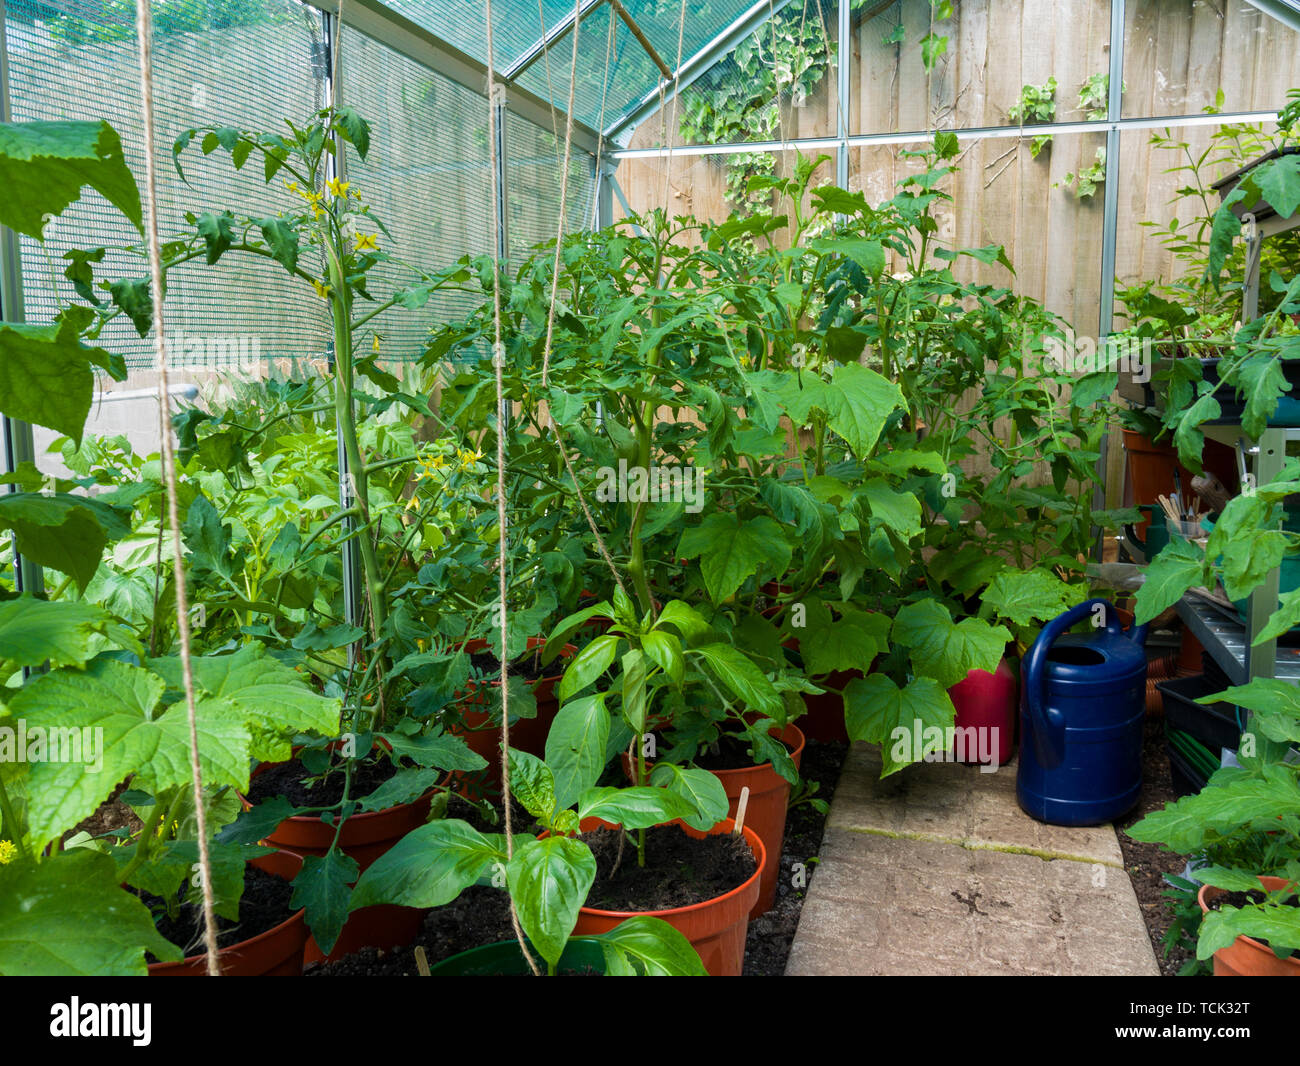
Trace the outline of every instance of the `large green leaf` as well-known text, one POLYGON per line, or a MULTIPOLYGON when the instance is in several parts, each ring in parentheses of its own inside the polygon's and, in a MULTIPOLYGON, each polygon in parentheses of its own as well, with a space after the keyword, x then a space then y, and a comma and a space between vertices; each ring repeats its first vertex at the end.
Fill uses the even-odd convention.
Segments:
POLYGON ((604 951, 606 976, 707 976, 707 971, 691 943, 681 932, 661 919, 646 915, 639 915, 625 921, 597 938, 604 951))
POLYGON ((1257 645, 1265 641, 1274 639, 1288 632, 1295 626, 1300 624, 1300 588, 1279 594, 1279 609, 1271 615, 1265 627, 1253 641, 1253 645, 1257 645))
POLYGON ((1188 589, 1202 585, 1204 581, 1205 559, 1199 547, 1189 541, 1172 537, 1168 544, 1147 567, 1144 582, 1137 591, 1135 616, 1137 624, 1146 624, 1178 601, 1188 589))
POLYGON ((56 854, 34 865, 23 861, 0 867, 0 976, 81 976, 146 975, 145 951, 164 961, 178 961, 183 953, 157 933, 149 910, 139 898, 121 888, 113 858, 89 849, 76 848, 56 854))
MULTIPOLYGON (((234 653, 199 657, 192 660, 195 682, 206 694, 235 708, 247 724, 252 737, 251 755, 260 761, 275 762, 290 759, 292 742, 296 734, 309 732, 332 738, 339 729, 341 701, 316 694, 303 675, 267 654, 262 645, 246 645, 234 653)), ((149 666, 167 681, 170 689, 182 689, 182 666, 177 658, 150 659, 149 666)))
POLYGON ((1267 942, 1273 948, 1292 951, 1300 949, 1300 907, 1271 902, 1256 906, 1237 908, 1227 906, 1206 913, 1198 932, 1197 953, 1198 959, 1207 960, 1218 950, 1231 946, 1237 937, 1243 935, 1267 942))
POLYGON ((903 395, 898 386, 875 371, 856 363, 849 363, 836 368, 826 391, 825 402, 830 426, 845 439, 859 458, 866 458, 871 453, 888 418, 894 410, 905 406, 903 395))
POLYGON ((601 787, 590 789, 580 798, 577 812, 580 820, 595 817, 627 829, 643 829, 680 819, 695 818, 699 813, 692 801, 664 788, 647 786, 622 787, 601 787))
POLYGON ((856 263, 866 274, 874 279, 878 279, 886 264, 886 257, 881 241, 845 237, 843 238, 816 238, 808 244, 813 250, 824 253, 840 254, 856 263))
POLYGON ((1223 692, 1197 699, 1199 703, 1212 703, 1222 700, 1253 711, 1250 727, 1272 740, 1285 743, 1300 742, 1300 687, 1293 682, 1278 679, 1258 678, 1243 686, 1232 686, 1223 692))
POLYGON ((1225 782, 1211 784, 1197 794, 1185 797, 1159 811, 1152 812, 1126 832, 1137 841, 1162 843, 1179 853, 1190 854, 1243 826, 1274 822, 1276 817, 1300 811, 1300 786, 1290 772, 1279 766, 1269 766, 1261 777, 1237 777, 1225 782))
POLYGON ((921 531, 921 511, 920 502, 914 494, 896 491, 883 478, 873 478, 864 483, 860 491, 860 496, 867 504, 871 517, 893 530, 905 540, 909 540, 921 531))
POLYGON ((842 670, 866 670, 877 656, 887 650, 891 622, 887 614, 847 611, 837 619, 824 604, 814 601, 807 605, 804 628, 800 632, 800 651, 809 677, 818 677, 842 670))
POLYGON ((71 315, 53 324, 0 323, 0 411, 13 418, 45 427, 68 436, 79 446, 93 399, 96 368, 114 370, 113 358, 102 349, 85 345, 81 339, 82 323, 71 315))
POLYGON ((605 706, 605 694, 599 693, 567 702, 559 710, 547 736, 545 747, 545 762, 552 769, 557 807, 564 808, 572 806, 585 791, 596 784, 606 764, 605 751, 611 724, 610 715, 605 706))
POLYGON ((96 573, 109 540, 127 536, 130 528, 118 512, 102 502, 85 497, 57 494, 48 496, 26 492, 0 496, 0 530, 13 530, 17 549, 23 556, 40 565, 61 571, 74 579, 83 592, 96 573))
POLYGON ((38 666, 48 661, 52 667, 83 664, 92 654, 91 645, 95 634, 102 632, 112 619, 104 610, 86 603, 43 601, 26 595, 0 604, 0 659, 14 666, 25 667, 38 666))
POLYGON ((612 633, 598 637, 579 651, 568 665, 558 687, 557 695, 560 701, 566 701, 600 677, 613 662, 620 638, 612 633))
POLYGON ((484 834, 460 820, 440 820, 422 826, 410 832, 363 873, 352 893, 350 909, 385 903, 411 907, 431 908, 445 905, 490 871, 494 863, 506 863, 505 837, 497 834, 484 834))
POLYGON ((1068 584, 1051 572, 1040 568, 1025 570, 1007 568, 997 574, 982 595, 983 609, 996 617, 1003 618, 1018 626, 1031 626, 1051 619, 1081 602, 1086 592, 1084 586, 1068 584))
POLYGON ((712 601, 717 604, 732 596, 745 580, 762 568, 765 573, 780 574, 786 572, 792 557, 792 547, 781 525, 764 515, 743 520, 734 513, 712 512, 698 525, 684 530, 677 553, 687 559, 700 557, 703 576, 712 601))
POLYGON ((303 868, 294 879, 291 906, 306 908, 305 918, 314 938, 322 951, 328 953, 336 942, 348 915, 353 882, 358 878, 359 866, 355 859, 335 847, 324 856, 307 855, 303 860, 303 868))
POLYGON ((767 715, 780 714, 783 706, 780 695, 771 680, 744 654, 729 644, 715 643, 692 648, 692 653, 704 659, 727 688, 743 706, 745 710, 767 715))
MULTIPOLYGON (((133 786, 156 795, 170 788, 191 786, 188 720, 183 702, 157 713, 165 682, 149 671, 115 661, 97 661, 84 671, 66 668, 41 676, 28 684, 9 702, 11 716, 25 721, 28 736, 37 728, 48 738, 59 737, 64 752, 82 756, 61 761, 31 761, 28 765, 29 836, 39 848, 91 814, 128 774, 136 774, 133 786)), ((206 785, 229 785, 246 792, 249 779, 250 737, 239 712, 224 701, 208 699, 196 705, 201 771, 206 785)))
POLYGON ((965 679, 970 670, 995 671, 1012 636, 1005 627, 969 617, 954 625, 948 609, 934 600, 925 600, 902 607, 896 616, 893 629, 893 639, 907 647, 917 674, 937 680, 945 690, 965 679))
POLYGON ((557 810, 554 778, 551 770, 542 760, 528 753, 510 747, 508 754, 508 768, 511 792, 521 805, 533 816, 549 826, 557 810))
POLYGON ((0 201, 0 223, 28 236, 41 240, 48 217, 61 215, 67 206, 80 198, 83 187, 89 185, 111 202, 143 233, 141 204, 138 187, 125 161, 120 137, 107 122, 46 121, 0 124, 0 188, 5 189, 0 201))
POLYGON ((488 766, 487 760, 471 749, 463 737, 445 734, 436 736, 424 735, 408 736, 395 732, 377 734, 389 743, 395 756, 410 758, 423 767, 430 767, 446 771, 475 772, 488 766))
POLYGON ((551 836, 544 839, 532 839, 518 845, 507 867, 507 882, 523 930, 551 967, 555 967, 576 924, 578 916, 596 876, 596 861, 589 848, 581 842, 568 837, 551 836))
POLYGON ((955 710, 945 688, 932 678, 918 677, 908 682, 905 688, 899 689, 892 680, 883 674, 873 674, 849 681, 844 693, 847 729, 850 739, 880 744, 883 763, 882 776, 887 776, 933 753, 946 750, 947 730, 954 722, 955 710))
POLYGON ((697 830, 706 831, 728 816, 729 802, 720 777, 706 770, 694 767, 681 767, 671 763, 662 762, 655 765, 650 776, 651 784, 679 795, 693 807, 695 812, 692 816, 681 818, 686 824, 697 830))

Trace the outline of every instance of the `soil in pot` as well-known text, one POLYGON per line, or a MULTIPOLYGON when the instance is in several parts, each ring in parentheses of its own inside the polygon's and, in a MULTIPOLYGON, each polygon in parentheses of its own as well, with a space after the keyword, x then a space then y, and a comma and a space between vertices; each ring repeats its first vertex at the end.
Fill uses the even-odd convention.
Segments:
MULTIPOLYGON (((233 921, 217 914, 218 947, 223 948, 261 935, 290 918, 294 912, 290 905, 292 885, 282 878, 249 865, 245 871, 244 888, 239 905, 239 921, 233 921)), ((204 926, 202 908, 199 904, 183 903, 174 918, 165 913, 155 923, 160 934, 190 955, 203 952, 204 926)), ((152 894, 139 892, 140 897, 152 908, 161 908, 164 900, 152 894)), ((147 962, 158 961, 151 955, 147 955, 147 962)))
MULTIPOLYGON (((666 921, 686 937, 699 955, 708 973, 715 976, 739 976, 742 972, 749 915, 757 900, 766 854, 762 840, 748 825, 743 828, 744 843, 751 855, 750 875, 741 883, 719 895, 682 906, 647 911, 642 905, 633 910, 608 910, 592 903, 593 895, 589 893, 588 904, 581 908, 575 932, 579 936, 604 934, 635 913, 649 913, 666 921)), ((713 876, 712 867, 689 865, 653 851, 646 865, 657 865, 662 872, 665 861, 676 878, 701 884, 706 876, 713 876)), ((729 817, 705 832, 690 829, 678 820, 668 826, 696 839, 707 837, 734 838, 735 824, 729 817)), ((595 817, 581 822, 581 833, 615 828, 595 817)), ((614 851, 604 859, 611 871, 616 860, 618 843, 616 839, 601 846, 614 851)), ((630 840, 624 847, 624 864, 637 862, 635 848, 630 840)), ((598 890, 593 886, 597 899, 610 890, 604 885, 598 890)), ((726 860, 714 860, 725 866, 726 860)), ((615 883, 622 874, 621 865, 615 883)))
POLYGON ((582 836, 597 860, 597 875, 585 906, 601 910, 639 912, 652 912, 694 905, 723 895, 741 885, 752 876, 756 868, 754 857, 743 839, 729 834, 696 839, 675 826, 669 825, 646 829, 646 865, 638 866, 634 832, 625 841, 619 830, 597 829, 582 836))
MULTIPOLYGON (((297 807, 327 807, 342 800, 345 775, 340 771, 332 772, 323 780, 307 780, 317 776, 311 774, 297 757, 287 762, 273 765, 259 771, 251 780, 248 798, 253 803, 283 795, 297 807)), ((366 796, 395 775, 398 768, 390 759, 358 761, 354 766, 351 793, 354 798, 366 796)))
MULTIPOLYGON (((227 976, 300 976, 308 934, 303 909, 293 909, 291 879, 302 866, 300 857, 281 850, 252 860, 246 866, 238 922, 216 915, 220 971, 227 976)), ((150 976, 204 976, 207 970, 203 944, 203 918, 201 904, 182 904, 174 917, 165 914, 156 922, 159 933, 186 952, 184 960, 160 963, 149 956, 150 976)), ((140 891, 140 897, 152 906, 161 907, 161 898, 140 891)))

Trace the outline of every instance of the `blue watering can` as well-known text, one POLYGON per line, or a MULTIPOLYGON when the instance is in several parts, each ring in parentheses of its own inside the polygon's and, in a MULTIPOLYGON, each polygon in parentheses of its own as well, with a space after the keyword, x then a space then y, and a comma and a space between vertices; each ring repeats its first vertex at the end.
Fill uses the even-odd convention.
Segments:
POLYGON ((1140 793, 1147 666, 1144 648, 1146 625, 1124 634, 1115 608, 1103 599, 1091 599, 1069 610, 1046 625, 1023 661, 1020 758, 1017 776, 1017 800, 1024 811, 1039 821, 1065 826, 1097 825, 1114 819, 1132 809, 1140 793), (1086 635, 1064 635, 1069 628, 1089 618, 1105 628, 1086 635))

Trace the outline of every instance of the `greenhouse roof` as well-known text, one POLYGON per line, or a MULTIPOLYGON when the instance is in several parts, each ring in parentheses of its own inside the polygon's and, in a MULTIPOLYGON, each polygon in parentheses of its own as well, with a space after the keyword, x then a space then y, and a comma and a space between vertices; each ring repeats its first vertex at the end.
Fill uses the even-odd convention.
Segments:
MULTIPOLYGON (((665 0, 493 0, 493 62, 498 80, 509 84, 510 109, 547 127, 567 114, 572 90, 575 143, 592 152, 602 136, 612 136, 635 125, 787 5, 790 0, 712 0, 707 4, 665 0), (578 58, 576 77, 572 72, 575 38, 578 58)), ((485 90, 489 56, 483 0, 344 0, 344 25, 365 33, 476 91, 485 90)), ((337 14, 340 0, 309 0, 316 7, 337 14)))

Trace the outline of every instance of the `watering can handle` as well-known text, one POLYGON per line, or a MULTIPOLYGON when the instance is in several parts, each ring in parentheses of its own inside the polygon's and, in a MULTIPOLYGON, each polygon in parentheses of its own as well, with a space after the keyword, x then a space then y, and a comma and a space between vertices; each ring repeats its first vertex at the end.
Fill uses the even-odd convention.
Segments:
MULTIPOLYGON (((1047 624, 1025 658, 1023 671, 1026 705, 1030 717, 1041 740, 1055 757, 1052 761, 1060 761, 1064 746, 1063 730, 1064 724, 1060 714, 1044 706, 1045 664, 1054 641, 1074 625, 1092 615, 1098 607, 1104 608, 1102 615, 1108 632, 1116 636, 1122 632, 1117 611, 1107 600, 1097 598, 1088 600, 1070 609, 1047 624)), ((1132 634, 1136 637, 1145 635, 1145 626, 1141 632, 1132 634)))
POLYGON ((1144 565, 1149 561, 1146 557, 1146 542, 1138 537, 1135 525, 1126 523, 1123 527, 1124 538, 1128 545, 1127 549, 1131 557, 1138 553, 1143 557, 1133 559, 1140 565, 1144 565))

